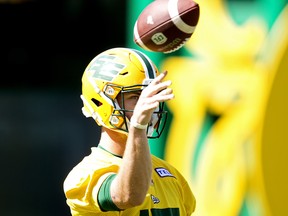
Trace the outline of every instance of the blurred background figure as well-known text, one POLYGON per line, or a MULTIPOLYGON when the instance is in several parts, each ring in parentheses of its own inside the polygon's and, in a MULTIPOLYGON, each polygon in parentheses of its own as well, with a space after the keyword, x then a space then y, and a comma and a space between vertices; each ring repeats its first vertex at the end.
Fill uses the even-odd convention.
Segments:
MULTIPOLYGON (((287 111, 287 88, 285 84, 288 80, 287 72, 288 66, 287 55, 288 43, 288 10, 287 1, 229 1, 217 0, 212 2, 198 0, 200 7, 200 19, 193 36, 184 49, 169 56, 154 56, 162 67, 171 72, 169 78, 173 80, 176 98, 167 105, 173 116, 168 135, 161 145, 152 145, 155 154, 159 154, 179 168, 190 180, 192 188, 196 190, 197 207, 196 214, 201 216, 236 215, 286 215, 285 198, 288 188, 284 185, 288 178, 284 170, 287 163, 287 139, 285 126, 288 118, 287 111)), ((131 2, 132 6, 129 13, 134 14, 136 5, 131 2)))

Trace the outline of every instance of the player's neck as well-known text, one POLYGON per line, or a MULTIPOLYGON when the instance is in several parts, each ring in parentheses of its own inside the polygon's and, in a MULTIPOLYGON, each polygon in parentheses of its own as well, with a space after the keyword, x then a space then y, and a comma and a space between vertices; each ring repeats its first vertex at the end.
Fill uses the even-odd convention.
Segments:
POLYGON ((113 131, 105 128, 102 128, 101 137, 99 143, 99 145, 108 151, 116 155, 123 156, 125 149, 127 138, 127 136, 118 132, 113 131))

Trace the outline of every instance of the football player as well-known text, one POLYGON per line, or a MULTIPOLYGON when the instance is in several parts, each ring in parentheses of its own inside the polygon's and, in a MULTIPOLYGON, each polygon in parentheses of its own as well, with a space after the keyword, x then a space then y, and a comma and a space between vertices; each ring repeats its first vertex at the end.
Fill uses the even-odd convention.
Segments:
POLYGON ((188 183, 177 169, 163 160, 151 154, 148 143, 148 138, 157 138, 161 135, 167 119, 167 113, 164 108, 164 102, 174 98, 170 80, 165 80, 167 72, 160 73, 154 63, 143 53, 135 49, 123 48, 112 48, 101 53, 92 60, 86 68, 82 77, 82 88, 83 114, 87 117, 92 117, 102 129, 99 143, 90 149, 92 153, 88 155, 71 170, 64 182, 64 190, 68 205, 73 216, 119 215, 126 216, 190 216, 195 210, 195 198, 188 183))

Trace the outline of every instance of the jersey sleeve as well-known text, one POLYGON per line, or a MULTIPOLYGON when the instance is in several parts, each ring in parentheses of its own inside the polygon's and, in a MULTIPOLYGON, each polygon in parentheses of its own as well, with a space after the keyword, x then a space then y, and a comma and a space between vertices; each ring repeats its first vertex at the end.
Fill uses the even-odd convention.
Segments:
POLYGON ((191 214, 195 211, 196 205, 196 200, 191 188, 188 182, 182 174, 174 167, 175 170, 174 171, 177 176, 177 180, 178 179, 182 189, 182 195, 184 207, 186 209, 187 215, 188 216, 193 215, 191 214))
POLYGON ((182 186, 183 190, 183 199, 184 205, 188 214, 186 215, 189 216, 195 211, 196 205, 196 200, 194 195, 188 183, 185 181, 182 186))
POLYGON ((81 211, 86 212, 102 212, 98 202, 98 193, 101 186, 107 177, 117 173, 118 167, 114 165, 113 165, 97 170, 88 169, 82 166, 77 166, 69 173, 64 182, 64 191, 66 198, 67 202, 72 212, 77 212, 79 215, 81 211))

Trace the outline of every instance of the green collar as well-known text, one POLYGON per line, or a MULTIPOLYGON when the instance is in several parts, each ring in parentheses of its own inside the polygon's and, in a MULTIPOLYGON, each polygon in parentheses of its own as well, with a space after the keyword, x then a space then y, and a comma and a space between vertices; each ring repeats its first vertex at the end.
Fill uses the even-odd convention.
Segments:
POLYGON ((98 149, 99 148, 113 155, 114 156, 121 158, 122 158, 122 156, 114 154, 111 152, 107 150, 103 147, 100 145, 98 145, 98 149))

